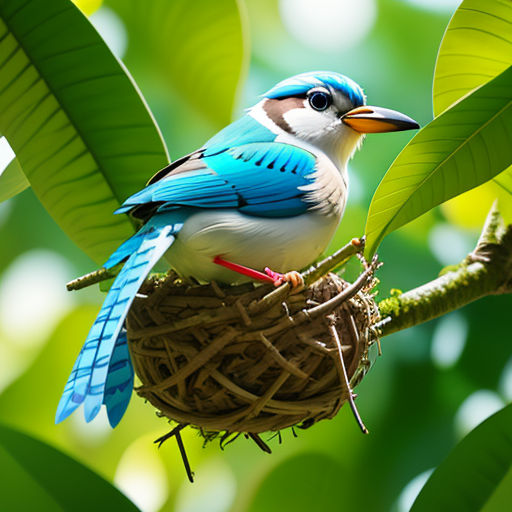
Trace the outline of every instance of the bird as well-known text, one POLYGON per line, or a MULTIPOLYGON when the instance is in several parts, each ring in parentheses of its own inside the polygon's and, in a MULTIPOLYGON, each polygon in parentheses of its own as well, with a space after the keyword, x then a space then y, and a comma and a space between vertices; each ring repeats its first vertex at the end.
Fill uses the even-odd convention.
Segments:
POLYGON ((362 88, 350 78, 336 72, 317 71, 302 73, 281 81, 261 96, 259 101, 239 119, 221 130, 196 151, 176 160, 157 172, 144 188, 127 199, 114 214, 127 214, 143 225, 113 253, 103 266, 106 270, 123 265, 111 287, 71 371, 56 412, 56 423, 60 423, 83 403, 86 422, 92 421, 105 404, 110 425, 115 428, 125 413, 132 393, 134 378, 124 321, 136 294, 153 266, 163 257, 180 276, 202 282, 234 284, 252 280, 268 281, 277 286, 287 282, 295 290, 303 286, 298 271, 315 261, 327 247, 342 218, 348 194, 347 163, 362 143, 365 134, 416 129, 420 126, 411 118, 397 111, 368 105, 362 88))

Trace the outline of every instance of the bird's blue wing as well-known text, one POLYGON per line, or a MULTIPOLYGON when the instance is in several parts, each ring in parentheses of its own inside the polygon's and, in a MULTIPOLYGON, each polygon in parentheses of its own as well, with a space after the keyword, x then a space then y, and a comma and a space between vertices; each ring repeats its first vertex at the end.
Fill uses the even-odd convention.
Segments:
MULTIPOLYGON (((192 169, 197 165, 198 159, 225 151, 232 147, 252 143, 273 142, 278 135, 264 126, 248 113, 246 115, 234 122, 224 128, 205 143, 203 147, 196 151, 176 160, 164 168, 160 170, 148 181, 148 185, 152 184, 173 174, 187 172, 192 169)), ((117 213, 123 213, 130 210, 129 206, 118 209, 117 213)))
POLYGON ((277 135, 260 123, 249 114, 246 115, 227 126, 206 142, 203 148, 205 157, 233 147, 254 143, 267 143, 274 142, 277 135))
POLYGON ((257 216, 280 217, 298 215, 307 211, 313 205, 308 190, 315 179, 316 159, 312 153, 292 145, 272 142, 274 143, 254 143, 242 145, 216 152, 202 157, 203 167, 189 172, 177 173, 152 184, 129 198, 117 212, 125 212, 139 205, 153 203, 159 206, 159 211, 164 211, 177 206, 190 206, 202 208, 235 208, 244 213, 257 216))
MULTIPOLYGON (((138 247, 134 246, 124 266, 116 278, 88 335, 66 385, 57 410, 56 423, 62 422, 83 402, 86 421, 91 421, 98 413, 104 400, 105 387, 115 391, 118 384, 114 374, 117 369, 116 365, 111 366, 112 356, 128 310, 138 290, 148 273, 172 243, 175 235, 182 226, 182 220, 178 218, 178 213, 155 214, 138 234, 138 247), (109 372, 113 373, 109 384, 109 372)), ((115 411, 115 401, 110 402, 107 397, 107 406, 116 420, 120 409, 115 411)), ((126 351, 119 343, 116 362, 121 361, 126 355, 126 351)), ((125 251, 122 245, 119 250, 123 255, 125 251)), ((117 404, 121 407, 125 404, 117 404)))

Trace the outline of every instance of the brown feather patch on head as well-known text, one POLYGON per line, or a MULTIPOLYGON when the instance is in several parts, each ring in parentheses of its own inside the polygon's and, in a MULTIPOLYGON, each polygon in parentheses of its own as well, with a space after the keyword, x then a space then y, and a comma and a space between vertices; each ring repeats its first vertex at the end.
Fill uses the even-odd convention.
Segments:
POLYGON ((284 114, 292 109, 305 108, 305 98, 291 97, 287 97, 285 98, 277 98, 267 99, 263 104, 263 108, 268 117, 278 126, 286 132, 293 134, 293 130, 289 125, 284 118, 284 114))

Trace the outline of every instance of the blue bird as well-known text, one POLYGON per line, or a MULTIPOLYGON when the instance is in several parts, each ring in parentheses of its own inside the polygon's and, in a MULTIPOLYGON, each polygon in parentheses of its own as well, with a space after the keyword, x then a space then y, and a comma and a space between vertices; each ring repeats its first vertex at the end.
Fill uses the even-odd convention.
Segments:
POLYGON ((115 251, 103 267, 110 269, 124 261, 124 265, 117 276, 76 360, 58 407, 55 422, 61 422, 83 403, 86 422, 91 421, 105 403, 110 424, 115 428, 127 408, 133 388, 133 370, 128 349, 124 321, 136 293, 153 266, 163 256, 180 275, 206 282, 211 281, 232 284, 254 279, 267 280, 277 285, 287 281, 294 287, 302 286, 299 272, 294 271, 312 263, 325 249, 337 229, 345 207, 348 189, 347 163, 362 141, 365 133, 386 132, 418 128, 418 123, 396 111, 367 105, 363 90, 351 79, 334 72, 308 72, 281 81, 266 93, 242 118, 223 129, 198 150, 177 160, 155 174, 146 187, 126 200, 116 214, 129 214, 144 221, 142 228, 115 251))

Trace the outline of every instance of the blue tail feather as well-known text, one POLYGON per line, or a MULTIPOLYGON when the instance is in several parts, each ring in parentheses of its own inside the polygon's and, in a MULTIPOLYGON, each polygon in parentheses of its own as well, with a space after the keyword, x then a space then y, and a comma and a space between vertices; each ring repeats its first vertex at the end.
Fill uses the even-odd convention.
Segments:
POLYGON ((113 428, 118 424, 127 408, 131 397, 134 379, 134 372, 130 357, 126 335, 126 331, 122 330, 117 339, 115 345, 110 362, 105 387, 103 402, 106 405, 109 422, 113 428))
MULTIPOLYGON (((173 242, 182 224, 176 223, 177 217, 173 212, 153 217, 133 238, 138 238, 133 242, 126 241, 114 254, 118 254, 117 258, 131 250, 129 257, 114 282, 94 323, 79 355, 66 385, 57 410, 56 423, 62 422, 83 402, 86 421, 90 421, 96 416, 104 402, 106 387, 115 394, 118 368, 115 364, 111 368, 112 357, 117 345, 119 353, 117 363, 126 357, 129 361, 128 349, 123 348, 122 335, 119 342, 120 333, 130 306, 138 290, 149 272, 173 242), (109 374, 111 370, 113 374, 109 383, 109 374)), ((105 400, 110 421, 117 424, 128 403, 123 386, 123 398, 119 400, 108 396, 105 400)), ((129 381, 132 362, 126 375, 129 381)), ((125 376, 124 370, 119 375, 125 376)))
POLYGON ((143 241, 145 236, 155 228, 147 227, 146 229, 146 225, 138 232, 127 240, 111 255, 107 261, 103 266, 107 269, 110 269, 115 266, 122 261, 126 259, 132 254, 139 248, 143 241))

